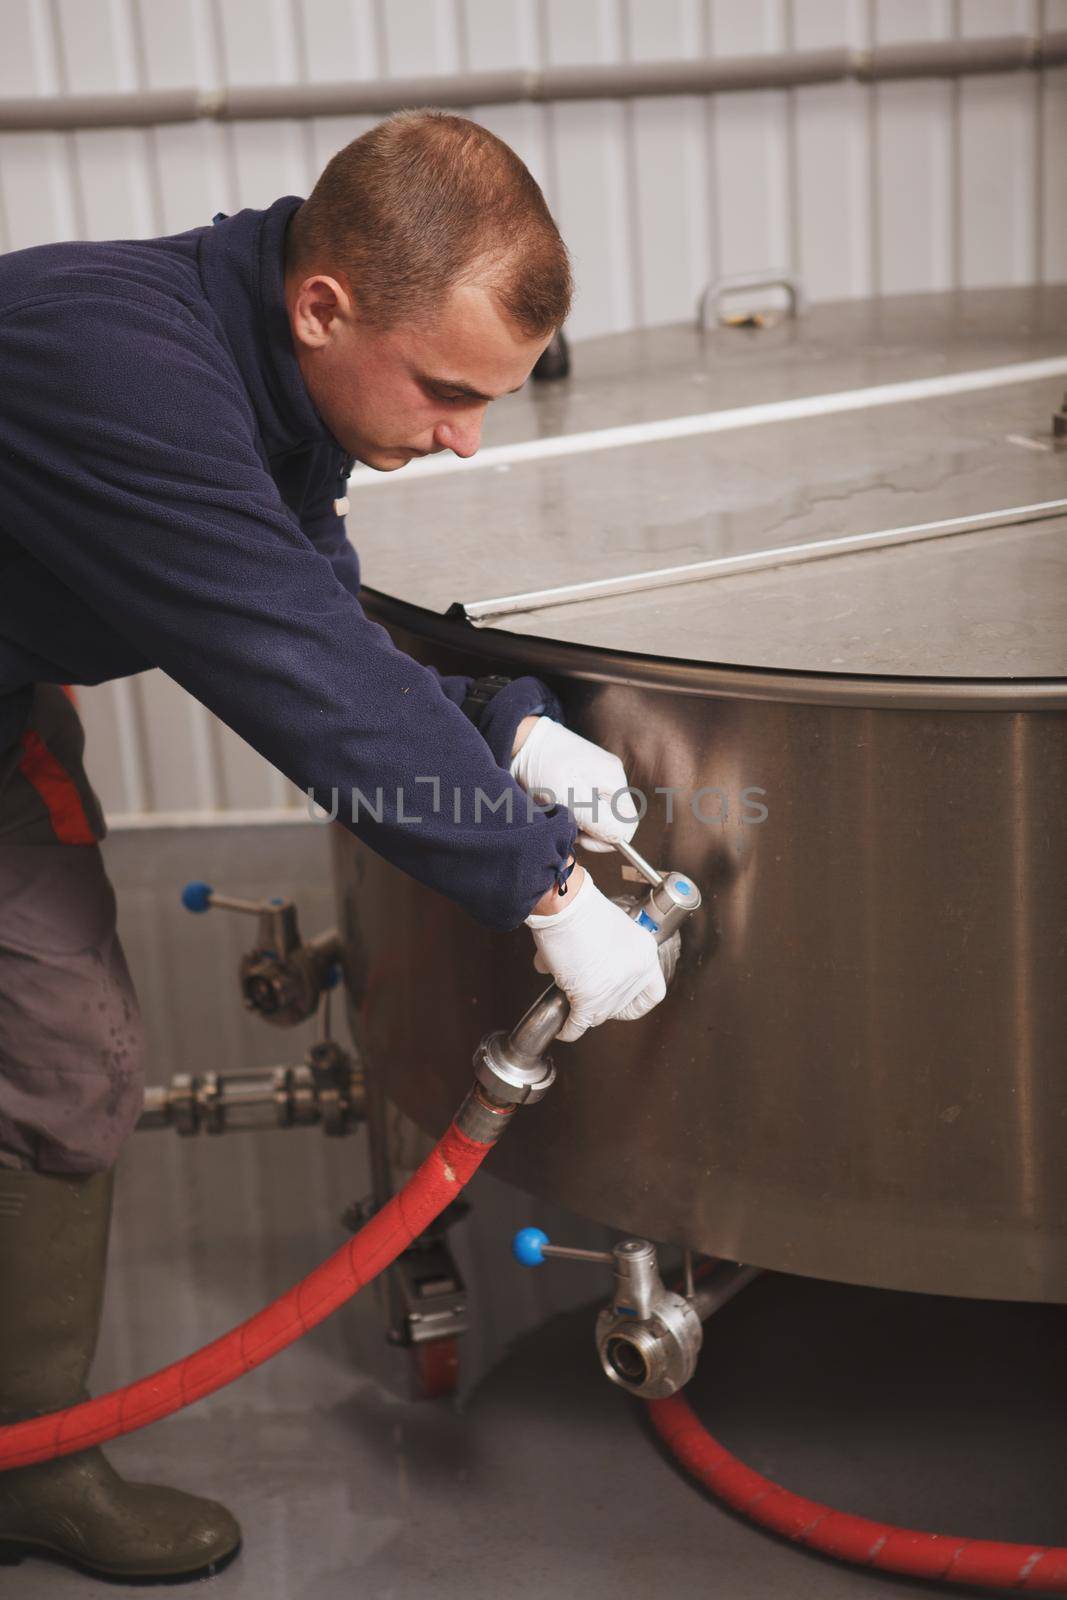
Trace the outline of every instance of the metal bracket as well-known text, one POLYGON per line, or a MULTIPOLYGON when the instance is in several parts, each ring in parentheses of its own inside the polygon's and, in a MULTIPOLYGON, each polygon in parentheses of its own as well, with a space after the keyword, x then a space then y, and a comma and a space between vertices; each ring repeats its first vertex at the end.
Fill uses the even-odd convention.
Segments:
POLYGON ((389 1331, 389 1338, 392 1343, 412 1345, 463 1334, 469 1326, 465 1285, 446 1242, 441 1238, 429 1238, 416 1243, 398 1257, 392 1268, 400 1323, 389 1331))

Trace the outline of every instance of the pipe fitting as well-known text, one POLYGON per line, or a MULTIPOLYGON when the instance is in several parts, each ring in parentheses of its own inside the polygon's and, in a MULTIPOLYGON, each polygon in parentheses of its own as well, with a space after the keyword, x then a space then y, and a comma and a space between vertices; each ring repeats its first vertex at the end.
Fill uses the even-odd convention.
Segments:
POLYGON ((682 1295, 666 1288, 659 1274, 656 1247, 648 1241, 629 1238, 614 1248, 615 1285, 612 1303, 599 1314, 596 1327, 596 1340, 602 1368, 611 1382, 644 1399, 664 1399, 682 1389, 693 1375, 703 1342, 703 1323, 761 1273, 757 1267, 720 1261, 704 1268, 701 1284, 690 1294, 682 1295))
POLYGON ((172 1128, 181 1136, 319 1125, 328 1136, 340 1137, 352 1131, 365 1117, 366 1099, 363 1068, 332 1040, 321 1040, 310 1048, 306 1061, 298 1065, 174 1075, 169 1085, 147 1086, 137 1130, 172 1128))
POLYGON ((323 991, 333 986, 335 970, 341 960, 341 943, 334 929, 303 944, 300 939, 295 907, 287 902, 277 907, 268 907, 261 917, 256 947, 242 958, 239 980, 245 1007, 273 1025, 286 1027, 296 1025, 314 1015, 323 991))
POLYGON ((566 1020, 569 1004, 564 994, 553 984, 534 1002, 511 1031, 500 1030, 484 1037, 474 1055, 475 1079, 498 1101, 515 1104, 533 1104, 542 1099, 555 1080, 556 1072, 548 1049, 566 1020))
POLYGON ((596 1326, 596 1342, 602 1368, 610 1382, 646 1399, 669 1397, 683 1387, 693 1375, 703 1341, 700 1315, 688 1299, 665 1288, 659 1272, 655 1246, 646 1240, 628 1239, 614 1247, 615 1287, 611 1305, 599 1314, 596 1326))

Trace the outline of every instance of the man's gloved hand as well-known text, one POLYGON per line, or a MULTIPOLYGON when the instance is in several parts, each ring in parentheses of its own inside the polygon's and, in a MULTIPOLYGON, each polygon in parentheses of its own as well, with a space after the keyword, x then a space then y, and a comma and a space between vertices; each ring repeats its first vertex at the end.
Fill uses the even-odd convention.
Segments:
POLYGON ((534 965, 538 971, 551 974, 571 1002, 568 1019, 558 1036, 561 1042, 572 1042, 589 1028, 609 1019, 634 1020, 653 1008, 665 995, 666 985, 659 961, 658 948, 652 935, 600 892, 586 872, 570 903, 553 915, 530 914, 526 919, 537 947, 534 965))
POLYGON ((546 716, 538 716, 511 761, 509 772, 522 789, 540 804, 554 802, 570 807, 579 826, 578 842, 591 851, 611 850, 616 840, 631 841, 639 819, 631 794, 618 792, 627 788, 627 777, 619 758, 546 716))

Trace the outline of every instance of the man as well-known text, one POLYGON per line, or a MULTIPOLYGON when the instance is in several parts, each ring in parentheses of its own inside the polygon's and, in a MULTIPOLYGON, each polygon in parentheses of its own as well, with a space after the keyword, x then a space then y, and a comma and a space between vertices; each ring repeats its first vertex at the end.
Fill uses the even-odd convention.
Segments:
MULTIPOLYGON (((354 825, 369 846, 491 927, 531 926, 540 969, 552 973, 572 1002, 564 1040, 605 1019, 640 1017, 665 991, 652 937, 611 904, 575 861, 576 816, 559 804, 531 808, 525 796, 568 795, 591 847, 633 833, 634 813, 602 799, 626 784, 619 760, 564 729, 555 695, 532 677, 480 689, 414 664, 360 610, 358 557, 345 536, 345 485, 354 461, 383 472, 440 449, 473 455, 486 405, 521 386, 569 308, 568 257, 537 186, 513 152, 476 124, 436 112, 409 112, 388 120, 332 159, 307 202, 291 198, 171 238, 33 248, 0 259, 0 841, 0 1423, 70 1405, 83 1394, 101 1313, 113 1164, 142 1107, 141 1029, 98 848, 103 819, 81 767, 81 726, 62 689, 160 666, 305 790, 382 792, 396 803, 354 825), (415 827, 404 821, 432 774, 449 800, 415 827), (510 803, 477 812, 478 791, 510 803)), ((55 1553, 98 1575, 138 1579, 204 1575, 236 1552, 241 1532, 224 1507, 172 1489, 125 1483, 97 1450, 0 1475, 0 1560, 55 1553)))

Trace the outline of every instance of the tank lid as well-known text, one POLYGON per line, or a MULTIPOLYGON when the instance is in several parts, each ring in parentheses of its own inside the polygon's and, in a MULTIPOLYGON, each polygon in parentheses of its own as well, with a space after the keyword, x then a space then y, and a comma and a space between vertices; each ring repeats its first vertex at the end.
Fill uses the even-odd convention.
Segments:
POLYGON ((527 635, 669 659, 830 674, 998 680, 1067 678, 1067 464, 1051 425, 1067 388, 1067 289, 969 291, 824 306, 767 330, 669 328, 590 341, 575 347, 573 378, 556 388, 534 387, 493 409, 484 452, 468 465, 436 457, 389 476, 356 470, 351 524, 369 586, 440 613, 458 601, 474 621, 527 635))

